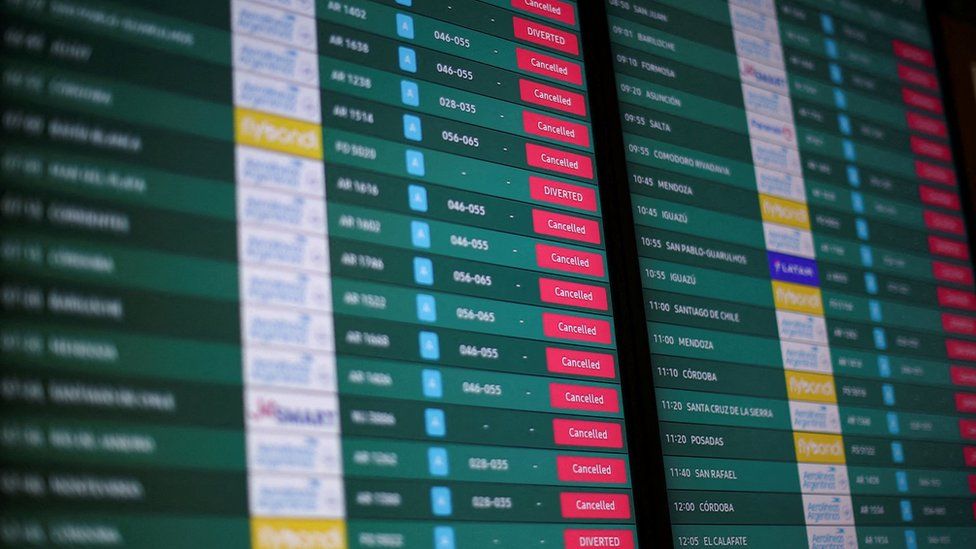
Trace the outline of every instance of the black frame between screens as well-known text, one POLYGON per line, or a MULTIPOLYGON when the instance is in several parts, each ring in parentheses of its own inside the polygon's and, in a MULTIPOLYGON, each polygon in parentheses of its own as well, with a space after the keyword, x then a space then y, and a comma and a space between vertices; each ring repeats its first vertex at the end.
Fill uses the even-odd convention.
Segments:
MULTIPOLYGON (((589 102, 605 235, 613 236, 605 241, 619 360, 618 364, 626 423, 628 447, 638 538, 642 548, 673 547, 672 526, 650 348, 639 263, 624 145, 605 0, 579 0, 578 7, 589 98, 589 102)), ((963 207, 961 212, 969 239, 971 263, 976 256, 972 208, 975 182, 966 182, 956 109, 948 77, 948 63, 940 20, 945 0, 923 0, 942 97, 963 207)))

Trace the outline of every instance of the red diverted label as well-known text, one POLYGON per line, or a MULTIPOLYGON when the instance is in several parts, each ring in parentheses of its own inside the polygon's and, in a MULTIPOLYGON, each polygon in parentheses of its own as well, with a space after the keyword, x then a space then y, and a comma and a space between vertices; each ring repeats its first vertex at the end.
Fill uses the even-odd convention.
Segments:
POLYGON ((957 411, 965 413, 971 413, 976 412, 976 393, 955 393, 955 400, 957 411))
POLYGON ((965 465, 969 467, 976 467, 976 447, 964 447, 963 449, 964 459, 965 465))
POLYGON ((903 59, 922 65, 929 67, 934 67, 934 59, 932 54, 929 50, 898 40, 893 40, 892 45, 895 55, 903 59))
POLYGON ((614 356, 610 354, 564 349, 549 347, 546 351, 547 368, 549 372, 556 373, 611 379, 615 377, 615 361, 614 356))
POLYGON ((972 292, 941 287, 937 287, 937 293, 938 301, 940 306, 971 311, 976 311, 976 295, 972 292))
POLYGON ((920 200, 926 204, 953 210, 961 210, 960 200, 957 194, 952 192, 925 186, 919 186, 919 190, 920 200))
POLYGON ((976 336, 976 318, 948 313, 942 313, 941 318, 944 331, 951 333, 976 336))
POLYGON ((617 423, 580 420, 560 419, 553 419, 554 444, 561 445, 607 448, 623 448, 622 427, 617 423))
POLYGON ((602 241, 597 221, 569 215, 533 209, 533 229, 538 234, 568 239, 594 244, 598 244, 602 241))
POLYGON ((910 129, 931 135, 946 138, 948 134, 946 125, 943 121, 922 115, 918 113, 906 111, 906 120, 907 124, 910 129))
POLYGON ((542 146, 531 143, 527 143, 525 148, 527 163, 531 166, 556 172, 588 179, 593 179, 593 167, 591 158, 583 155, 542 146))
POLYGON ((588 130, 584 124, 555 118, 528 111, 523 111, 523 129, 527 134, 539 136, 557 141, 588 147, 590 146, 590 138, 588 130))
POLYGON ((561 22, 568 25, 575 25, 576 21, 575 11, 573 5, 568 2, 557 0, 512 0, 511 4, 513 8, 545 18, 561 22))
POLYGON ((959 424, 960 436, 965 439, 970 440, 976 440, 976 420, 972 420, 960 419, 959 424))
POLYGON ((973 285, 973 273, 971 269, 967 267, 936 261, 932 262, 933 275, 937 280, 966 285, 973 285))
POLYGON ((628 530, 568 529, 564 531, 564 549, 634 549, 635 545, 633 532, 628 530))
POLYGON ((581 86, 583 82, 582 70, 580 64, 522 48, 516 48, 517 67, 525 71, 581 86))
POLYGON ((543 302, 564 305, 574 306, 603 311, 608 310, 608 301, 606 289, 602 287, 546 278, 539 278, 540 298, 543 302))
POLYGON ((954 385, 976 387, 976 368, 954 365, 950 365, 950 377, 954 385))
POLYGON ((592 187, 581 186, 530 175, 529 181, 530 195, 532 199, 572 208, 595 212, 597 210, 596 189, 592 187))
POLYGON ((569 456, 557 456, 557 472, 559 481, 576 483, 583 482, 618 484, 625 483, 627 479, 626 464, 625 460, 616 458, 569 456))
POLYGON ((934 74, 925 71, 899 64, 897 70, 899 78, 908 83, 932 90, 938 90, 938 81, 934 74))
POLYGON ((952 157, 950 149, 946 145, 931 141, 914 135, 910 137, 910 145, 912 150, 916 155, 925 156, 947 162, 951 161, 952 157))
POLYGON ((963 218, 956 216, 928 210, 923 211, 923 218, 926 228, 931 230, 959 235, 965 235, 965 226, 963 218))
POLYGON ((943 114, 943 107, 939 98, 925 94, 906 88, 902 88, 902 99, 905 104, 939 114, 943 114))
POLYGON ((579 55, 579 43, 578 38, 574 33, 552 27, 536 22, 517 17, 513 17, 514 36, 518 39, 572 55, 579 55))
POLYGON ((605 275, 604 259, 602 255, 598 253, 581 251, 542 244, 536 244, 537 263, 539 267, 566 272, 601 277, 605 275))
POLYGON ((631 517, 630 500, 628 494, 612 493, 568 492, 562 492, 560 496, 561 513, 563 518, 585 519, 626 519, 631 517))
POLYGON ((964 260, 969 259, 969 252, 967 243, 931 235, 928 238, 928 244, 930 253, 941 256, 964 260))
POLYGON ((976 342, 959 340, 948 339, 945 343, 947 354, 950 359, 964 360, 969 361, 976 361, 976 342))
POLYGON ((552 408, 614 413, 619 412, 620 408, 619 401, 619 396, 616 390, 612 388, 554 383, 550 383, 549 389, 550 393, 550 404, 552 408))
POLYGON ((583 94, 566 90, 556 87, 523 79, 519 79, 520 97, 525 102, 575 114, 581 116, 585 116, 587 111, 583 94))
POLYGON ((610 323, 604 320, 545 312, 542 316, 543 332, 546 337, 603 344, 610 344, 612 340, 610 323))
POLYGON ((917 176, 923 179, 933 182, 951 186, 955 186, 957 183, 955 173, 951 168, 940 166, 917 160, 915 162, 915 171, 917 176))

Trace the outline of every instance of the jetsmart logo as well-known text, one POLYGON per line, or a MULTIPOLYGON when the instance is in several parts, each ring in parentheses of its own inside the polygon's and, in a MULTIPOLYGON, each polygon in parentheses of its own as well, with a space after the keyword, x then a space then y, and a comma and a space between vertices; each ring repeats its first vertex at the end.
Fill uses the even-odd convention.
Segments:
POLYGON ((744 70, 744 75, 754 79, 755 81, 779 88, 782 88, 786 86, 786 77, 770 73, 757 67, 750 63, 746 63, 744 70))
POLYGON ((280 404, 275 399, 259 398, 256 403, 255 409, 249 414, 250 419, 257 421, 272 420, 279 424, 312 427, 333 426, 336 422, 336 411, 321 408, 301 407, 291 407, 280 404))

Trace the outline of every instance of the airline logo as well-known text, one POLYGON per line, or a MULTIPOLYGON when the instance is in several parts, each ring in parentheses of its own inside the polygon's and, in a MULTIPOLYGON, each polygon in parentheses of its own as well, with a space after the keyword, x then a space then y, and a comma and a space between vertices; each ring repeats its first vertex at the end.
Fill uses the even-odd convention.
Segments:
POLYGON ((750 59, 761 64, 781 69, 784 68, 783 51, 778 43, 734 30, 735 51, 738 56, 750 59))
POLYGON ((345 516, 344 490, 342 481, 336 477, 314 477, 256 474, 249 475, 248 498, 250 513, 253 517, 283 518, 296 517, 323 519, 337 519, 345 516))
POLYGON ((321 111, 319 90, 275 79, 261 77, 235 70, 234 77, 234 104, 238 106, 271 113, 312 123, 321 123, 321 111))
POLYGON ((739 67, 740 77, 744 84, 752 85, 766 90, 785 95, 789 93, 789 86, 786 74, 783 70, 758 64, 750 60, 739 58, 739 67))
POLYGON ((244 350, 245 383, 268 387, 283 387, 330 392, 336 390, 335 374, 336 370, 335 357, 327 353, 312 353, 300 351, 292 351, 255 348, 244 350))
POLYGON ((803 177, 776 170, 772 170, 758 166, 754 169, 757 183, 757 189, 761 194, 780 197, 791 201, 797 203, 805 204, 807 200, 806 194, 806 190, 803 177))
POLYGON ((792 371, 785 372, 788 395, 791 400, 809 401, 814 402, 836 404, 837 400, 835 384, 832 376, 792 371))
POLYGON ((342 461, 340 445, 337 437, 323 437, 294 434, 276 434, 254 431, 249 429, 246 437, 247 449, 247 462, 249 471, 319 475, 342 475, 342 461))
POLYGON ((756 165, 765 168, 789 173, 799 177, 803 175, 799 152, 795 148, 772 144, 756 139, 751 139, 752 153, 753 160, 756 165))
POLYGON ((328 268, 325 238, 320 237, 290 234, 279 231, 257 229, 241 225, 238 230, 238 241, 239 245, 238 256, 241 263, 255 263, 270 266, 293 267, 312 271, 327 272, 328 268))
POLYGON ((764 141, 769 141, 782 146, 791 147, 796 147, 796 132, 792 123, 781 121, 775 118, 754 113, 746 112, 749 135, 764 141))
POLYGON ((323 351, 334 350, 332 317, 327 313, 316 313, 249 306, 242 307, 243 339, 245 343, 289 347, 298 347, 323 351))
POLYGON ((808 314, 824 316, 821 290, 815 287, 778 281, 778 279, 771 282, 775 306, 776 308, 808 314))
POLYGON ((240 37, 236 35, 233 38, 233 66, 238 69, 269 77, 288 81, 318 89, 319 85, 318 62, 317 56, 310 52, 278 45, 264 41, 240 37))
POLYGON ((847 468, 843 466, 803 463, 798 463, 797 466, 802 493, 819 494, 850 494, 850 483, 847 468))
POLYGON ((730 12, 733 28, 771 41, 778 42, 780 38, 776 16, 770 16, 748 9, 743 8, 733 4, 730 7, 730 12))
POLYGON ((574 7, 571 3, 560 0, 511 0, 511 4, 513 8, 545 18, 560 22, 571 26, 576 24, 576 16, 574 7))
POLYGON ((777 224, 763 222, 763 226, 766 248, 774 252, 811 259, 815 259, 815 250, 813 238, 810 231, 794 229, 777 224))
POLYGON ((579 55, 579 44, 577 36, 573 33, 518 17, 513 17, 513 26, 514 34, 517 39, 553 49, 571 55, 579 55))
POLYGON ((832 405, 790 401, 789 404, 792 428, 796 431, 803 431, 821 433, 832 433, 837 434, 841 432, 841 424, 838 406, 832 405))
POLYGON ((843 441, 841 435, 810 433, 794 433, 794 446, 798 462, 810 463, 841 464, 846 463, 843 441))
POLYGON ((241 186, 260 187, 297 192, 320 198, 324 196, 325 174, 321 162, 238 145, 235 149, 236 171, 236 181, 241 186))
POLYGON ((851 498, 847 496, 813 495, 803 494, 802 498, 804 509, 805 521, 807 525, 840 525, 849 526, 854 524, 854 512, 851 498))
POLYGON ((323 156, 322 139, 322 130, 318 125, 235 107, 234 113, 235 125, 235 140, 240 144, 321 160, 323 156))
POLYGON ((253 549, 347 549, 345 521, 341 520, 276 519, 252 517, 250 521, 251 533, 251 540, 253 549))
POLYGON ((742 84, 744 104, 747 112, 756 113, 779 120, 788 125, 795 128, 791 103, 787 97, 778 93, 747 84, 742 84))
POLYGON ((247 428, 252 429, 265 428, 280 431, 314 431, 331 434, 338 431, 339 423, 338 401, 336 395, 308 395, 256 390, 247 390, 245 394, 246 416, 247 428))
POLYGON ((562 206, 594 212, 597 210, 597 201, 595 188, 586 186, 576 185, 535 176, 529 176, 530 195, 532 199, 562 206))
POLYGON ((320 198, 313 199, 266 190, 242 187, 237 190, 237 207, 238 221, 255 225, 263 225, 313 233, 325 234, 326 219, 324 202, 320 198))
POLYGON ((784 311, 776 311, 777 324, 779 337, 784 339, 809 343, 826 345, 828 343, 826 322, 823 317, 784 311))
POLYGON ((314 276, 301 272, 285 271, 277 269, 265 269, 244 265, 240 269, 241 296, 245 297, 249 303, 260 305, 271 305, 308 308, 320 311, 331 310, 331 291, 329 279, 325 277, 314 276))
POLYGON ((780 224, 800 229, 806 230, 810 230, 810 219, 808 211, 805 205, 774 197, 765 195, 759 195, 760 202, 761 214, 764 221, 780 224))
POLYGON ((828 374, 832 373, 832 365, 829 347, 786 341, 781 341, 780 345, 784 368, 788 370, 803 371, 828 374))
MULTIPOLYGON (((808 286, 819 286, 819 275, 815 261, 772 252, 768 252, 767 256, 769 265, 770 275, 773 279, 774 297, 776 292, 776 281, 780 281, 808 286)), ((808 309, 804 309, 800 312, 814 312, 808 309)), ((808 288, 802 288, 804 292, 811 290, 808 288)), ((817 303, 822 301, 818 295, 817 303)))
POLYGON ((307 49, 311 51, 317 51, 317 36, 315 18, 299 16, 289 11, 283 11, 237 0, 232 3, 232 33, 241 33, 257 38, 282 43, 289 46, 307 49))
POLYGON ((809 549, 858 549, 859 545, 857 532, 853 526, 849 527, 819 526, 807 526, 807 532, 809 549))

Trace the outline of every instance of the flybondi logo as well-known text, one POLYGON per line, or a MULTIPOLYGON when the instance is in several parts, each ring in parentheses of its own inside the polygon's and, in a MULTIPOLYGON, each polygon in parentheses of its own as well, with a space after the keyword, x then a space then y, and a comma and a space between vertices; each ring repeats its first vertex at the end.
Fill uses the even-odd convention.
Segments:
POLYGON ((804 437, 797 438, 796 448, 799 456, 805 458, 828 458, 839 459, 844 457, 844 449, 841 440, 821 441, 804 437))
POLYGON ((267 119, 260 119, 246 114, 241 120, 240 128, 242 136, 253 142, 263 143, 279 148, 296 149, 308 152, 316 152, 320 150, 319 133, 315 128, 303 129, 276 124, 272 121, 267 119))
POLYGON ((323 526, 281 523, 273 523, 271 524, 260 524, 255 529, 255 548, 260 549, 345 549, 345 535, 341 526, 323 526))
POLYGON ((280 404, 274 399, 262 398, 257 400, 255 408, 249 415, 250 419, 258 422, 270 419, 281 425, 290 425, 304 427, 320 427, 331 426, 336 423, 336 415, 335 411, 328 409, 305 407, 291 407, 280 404))

